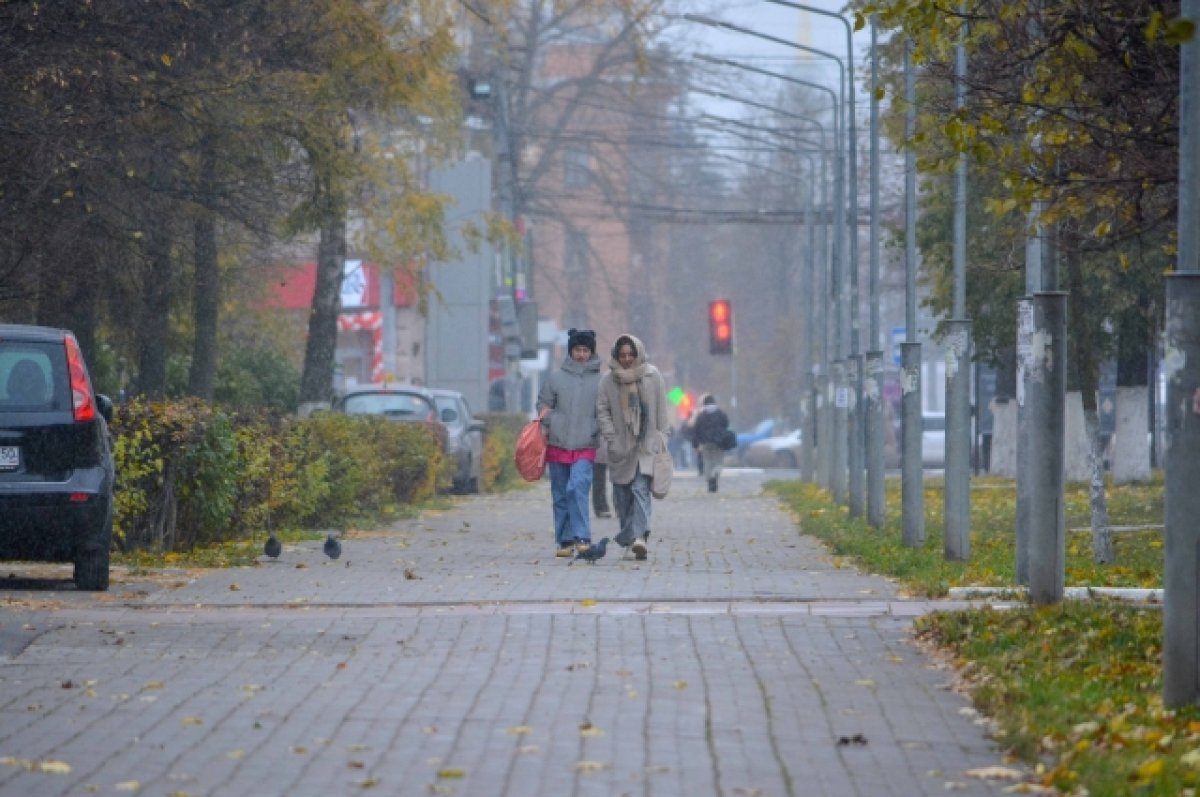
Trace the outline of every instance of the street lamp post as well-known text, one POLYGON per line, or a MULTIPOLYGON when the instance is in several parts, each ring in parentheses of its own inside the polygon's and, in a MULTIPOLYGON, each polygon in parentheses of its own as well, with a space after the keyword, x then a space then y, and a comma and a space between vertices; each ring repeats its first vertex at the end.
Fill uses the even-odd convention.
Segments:
POLYGON ((880 189, 878 70, 877 33, 876 16, 871 15, 870 165, 870 235, 869 302, 870 322, 863 383, 865 438, 865 454, 867 473, 867 521, 874 528, 881 528, 885 521, 884 448, 884 426, 882 389, 883 353, 880 349, 880 309, 879 305, 880 255, 879 195, 880 189))
MULTIPOLYGON (((801 479, 808 482, 828 484, 828 479, 819 482, 818 474, 829 474, 828 464, 822 466, 819 457, 828 457, 830 446, 817 447, 818 435, 819 419, 825 412, 824 395, 818 385, 829 371, 827 303, 817 298, 828 293, 827 281, 830 264, 828 226, 823 223, 820 246, 815 245, 814 225, 810 224, 805 282, 811 287, 806 293, 805 358, 805 386, 801 402, 802 446, 801 479), (817 250, 822 253, 819 285, 815 259, 817 250), (821 337, 820 350, 816 349, 816 332, 819 328, 821 337)), ((690 91, 761 109, 786 118, 810 123, 818 129, 822 143, 820 148, 821 162, 820 184, 822 191, 821 206, 827 213, 833 209, 829 196, 828 164, 829 156, 825 126, 818 120, 741 97, 698 87, 690 86, 690 91)), ((824 429, 821 434, 828 435, 828 429, 824 429)))
MULTIPOLYGON (((831 366, 831 384, 822 384, 824 418, 819 419, 822 427, 818 440, 828 441, 829 456, 821 455, 821 467, 828 465, 828 473, 822 472, 822 481, 830 490, 836 502, 845 503, 847 488, 847 409, 844 360, 835 359, 831 366)), ((834 309, 834 357, 842 357, 842 293, 841 275, 843 263, 841 244, 843 238, 845 205, 844 172, 841 156, 841 146, 835 149, 835 187, 834 222, 833 257, 830 272, 830 295, 834 309)), ((834 111, 835 141, 839 138, 839 123, 841 115, 837 96, 828 86, 729 60, 697 53, 696 58, 705 62, 739 69, 813 88, 828 94, 834 111)))
MULTIPOLYGON (((849 267, 850 281, 850 356, 846 361, 851 367, 857 390, 856 403, 861 397, 862 379, 861 356, 859 337, 858 265, 858 238, 859 208, 858 201, 856 108, 853 51, 853 31, 850 22, 842 15, 815 7, 786 0, 766 0, 772 3, 834 19, 841 23, 845 32, 849 100, 845 107, 848 124, 850 215, 849 267)), ((851 513, 855 512, 855 486, 858 491, 859 515, 861 511, 862 472, 864 439, 855 414, 848 417, 854 424, 849 428, 852 471, 850 475, 851 499, 851 513)))
MULTIPOLYGON (((845 410, 848 437, 849 481, 849 508, 851 516, 860 517, 863 513, 863 466, 864 462, 863 427, 858 407, 862 406, 863 370, 858 338, 858 284, 856 244, 857 232, 857 194, 852 185, 852 193, 856 197, 852 206, 850 243, 851 249, 849 316, 851 329, 850 351, 844 361, 850 390, 838 393, 849 397, 845 410)), ((847 75, 846 65, 840 57, 825 51, 722 21, 686 13, 683 18, 704 25, 721 28, 814 54, 835 61, 839 68, 839 88, 843 109, 847 108, 845 86, 850 83, 849 94, 853 98, 853 74, 847 75)), ((851 164, 857 162, 853 139, 849 140, 851 164)), ((855 166, 851 166, 851 182, 855 182, 855 166)), ((853 127, 853 109, 850 108, 850 123, 853 127)))

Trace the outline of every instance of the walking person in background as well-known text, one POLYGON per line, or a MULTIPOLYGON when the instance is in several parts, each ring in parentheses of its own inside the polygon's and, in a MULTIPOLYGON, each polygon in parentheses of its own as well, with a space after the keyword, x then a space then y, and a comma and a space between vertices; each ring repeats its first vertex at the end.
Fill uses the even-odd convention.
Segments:
POLYGON ((643 342, 631 335, 622 333, 613 345, 610 369, 601 380, 597 405, 597 419, 601 435, 608 446, 608 468, 613 487, 613 500, 619 522, 619 532, 614 539, 621 547, 630 547, 637 559, 647 559, 652 511, 650 484, 654 455, 663 450, 670 428, 669 409, 664 380, 658 369, 648 362, 643 342))
POLYGON ((704 471, 703 460, 699 444, 694 436, 695 424, 705 400, 711 397, 710 394, 705 393, 700 396, 700 406, 695 408, 684 422, 681 428, 683 439, 691 444, 695 455, 698 476, 703 476, 704 471))
POLYGON ((557 557, 570 557, 576 551, 586 551, 591 544, 589 503, 599 436, 596 413, 601 361, 596 354, 595 331, 572 329, 568 331, 568 355, 559 369, 550 374, 539 392, 536 410, 550 409, 541 422, 547 436, 546 463, 550 475, 557 557))
POLYGON ((707 481, 708 492, 717 492, 719 476, 723 465, 725 450, 720 444, 729 429, 729 420, 727 414, 717 406, 715 397, 707 393, 703 398, 701 408, 693 426, 693 436, 703 460, 703 476, 707 481))

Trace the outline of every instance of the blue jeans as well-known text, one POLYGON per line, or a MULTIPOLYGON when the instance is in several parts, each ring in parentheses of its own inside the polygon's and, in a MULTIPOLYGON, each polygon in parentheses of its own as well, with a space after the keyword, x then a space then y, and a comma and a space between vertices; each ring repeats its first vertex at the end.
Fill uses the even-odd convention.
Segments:
POLYGON ((552 494, 556 544, 560 547, 568 545, 578 540, 590 543, 591 539, 589 506, 593 475, 593 461, 582 459, 570 465, 552 462, 548 463, 552 494))
POLYGON ((629 547, 639 538, 645 537, 649 533, 652 510, 650 487, 650 477, 641 473, 639 468, 632 483, 624 485, 614 483, 613 488, 614 503, 619 521, 619 533, 613 540, 623 547, 629 547))

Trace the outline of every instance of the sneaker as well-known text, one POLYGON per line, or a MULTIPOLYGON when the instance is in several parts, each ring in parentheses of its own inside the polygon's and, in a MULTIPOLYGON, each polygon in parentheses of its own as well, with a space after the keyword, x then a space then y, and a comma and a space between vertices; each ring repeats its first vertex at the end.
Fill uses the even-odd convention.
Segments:
POLYGON ((586 552, 591 546, 590 540, 577 540, 575 544, 575 551, 579 554, 586 552))
POLYGON ((645 538, 641 538, 634 542, 631 549, 638 560, 643 560, 647 559, 648 549, 645 538))
POLYGON ((565 545, 558 548, 556 556, 560 558, 569 557, 573 556, 574 546, 570 545, 565 545))
POLYGON ((596 510, 595 514, 597 518, 612 518, 612 513, 608 510, 596 510))

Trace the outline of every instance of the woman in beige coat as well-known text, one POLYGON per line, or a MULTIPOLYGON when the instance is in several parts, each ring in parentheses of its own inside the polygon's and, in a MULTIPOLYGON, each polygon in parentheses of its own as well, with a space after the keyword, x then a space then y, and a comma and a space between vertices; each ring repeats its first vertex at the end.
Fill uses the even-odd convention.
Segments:
POLYGON ((610 369, 601 379, 597 401, 597 419, 601 435, 607 444, 609 477, 613 484, 613 501, 619 521, 619 532, 614 540, 623 547, 631 547, 637 559, 647 558, 652 510, 650 484, 654 455, 665 450, 671 425, 664 379, 658 369, 648 362, 644 346, 640 340, 628 333, 617 338, 612 350, 610 369))

